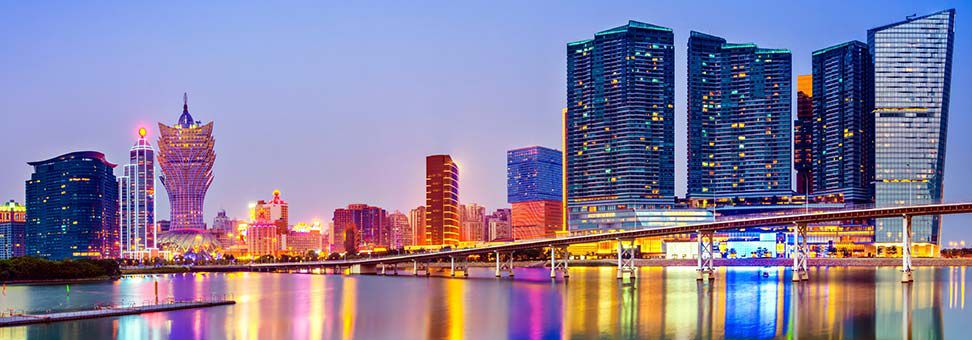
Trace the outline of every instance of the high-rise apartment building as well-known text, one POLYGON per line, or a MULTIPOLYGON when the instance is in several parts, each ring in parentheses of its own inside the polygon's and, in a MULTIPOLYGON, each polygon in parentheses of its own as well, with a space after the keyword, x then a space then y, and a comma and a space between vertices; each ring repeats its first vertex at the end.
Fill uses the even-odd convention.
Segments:
POLYGON ((789 50, 760 48, 753 44, 728 43, 723 38, 692 31, 688 43, 688 181, 687 196, 691 198, 755 198, 791 194, 791 54, 789 50))
POLYGON ((118 182, 112 171, 116 165, 108 162, 103 153, 92 151, 82 151, 65 154, 46 160, 27 163, 34 167, 34 172, 26 183, 26 233, 27 255, 57 260, 80 258, 115 258, 119 256, 118 182))
MULTIPOLYGON (((595 33, 595 38, 567 43, 567 105, 564 120, 567 204, 571 229, 574 229, 575 216, 581 212, 602 211, 631 213, 636 210, 674 204, 675 185, 674 138, 675 62, 674 35, 670 28, 632 21, 626 25, 595 33)), ((597 229, 641 227, 636 221, 628 225, 612 226, 593 224, 597 229)))
POLYGON ((335 209, 332 218, 333 225, 334 245, 338 247, 337 251, 348 251, 352 249, 358 250, 362 249, 388 245, 387 240, 381 240, 380 235, 386 234, 382 231, 388 229, 386 211, 380 207, 370 206, 366 204, 351 204, 344 208, 335 209))
POLYGON ((512 235, 511 216, 512 214, 511 209, 506 208, 504 209, 498 209, 486 217, 486 222, 488 230, 487 241, 513 241, 512 235))
POLYGON ((155 220, 155 160, 154 149, 146 138, 147 130, 141 127, 138 131, 139 138, 130 150, 129 163, 123 166, 123 175, 118 178, 119 184, 119 244, 121 257, 128 259, 150 259, 157 256, 157 240, 158 230, 155 220))
POLYGON ((215 159, 213 131, 213 122, 203 124, 193 119, 189 112, 186 98, 184 96, 184 107, 177 124, 170 126, 159 123, 160 131, 158 161, 162 174, 161 181, 167 192, 170 205, 171 230, 190 229, 200 230, 205 229, 203 214, 205 195, 213 179, 212 169, 215 159))
POLYGON ((420 206, 413 209, 411 209, 408 216, 410 228, 412 233, 411 237, 413 246, 425 245, 426 237, 426 206, 420 206))
POLYGON ((469 204, 460 204, 460 220, 461 240, 468 242, 479 242, 484 241, 488 231, 485 222, 486 212, 486 208, 474 203, 469 204))
POLYGON ((532 146, 507 151, 507 187, 508 203, 545 200, 562 201, 562 153, 558 150, 537 146, 532 146))
POLYGON ((388 246, 393 249, 397 249, 413 245, 411 227, 408 216, 397 210, 387 216, 388 221, 387 223, 390 236, 388 246))
POLYGON ((458 166, 449 155, 430 155, 426 159, 426 245, 458 246, 461 238, 460 231, 459 200, 459 171, 458 166))
MULTIPOLYGON (((905 20, 869 30, 867 36, 873 68, 875 136, 875 205, 888 206, 937 203, 942 201, 947 129, 954 39, 955 9, 950 9, 922 16, 911 16, 905 20)), ((940 240, 940 216, 920 216, 912 219, 914 241, 920 243, 938 244, 940 240)), ((901 243, 902 218, 877 219, 875 238, 878 243, 901 243)))
POLYGON ((873 93, 869 71, 871 62, 867 45, 858 41, 852 41, 813 52, 812 59, 813 78, 812 173, 811 190, 813 196, 833 202, 864 203, 873 202, 874 136, 874 119, 871 112, 873 93))
POLYGON ((26 217, 26 207, 17 203, 13 200, 0 205, 0 259, 7 259, 15 257, 25 256, 26 252, 26 235, 25 231, 26 217))

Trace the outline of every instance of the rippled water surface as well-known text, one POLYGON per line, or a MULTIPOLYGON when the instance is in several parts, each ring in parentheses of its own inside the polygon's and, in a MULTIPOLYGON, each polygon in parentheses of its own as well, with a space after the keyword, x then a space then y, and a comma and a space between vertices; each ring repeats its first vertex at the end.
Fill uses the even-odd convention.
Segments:
POLYGON ((693 268, 642 267, 639 280, 619 282, 612 267, 571 267, 571 279, 551 281, 547 269, 517 269, 515 280, 494 278, 490 269, 473 269, 470 278, 391 276, 351 276, 308 274, 247 273, 205 273, 129 277, 113 282, 49 286, 8 286, 0 301, 0 310, 23 310, 29 313, 86 308, 98 305, 142 303, 153 300, 156 280, 161 298, 198 299, 231 293, 237 305, 0 329, 0 339, 36 338, 69 339, 79 338, 174 339, 386 339, 459 338, 491 339, 620 338, 775 338, 790 336, 848 338, 904 338, 909 331, 913 338, 968 338, 972 331, 972 308, 964 287, 972 272, 963 267, 918 269, 913 285, 899 284, 900 274, 895 268, 811 268, 811 281, 792 285, 786 268, 721 268, 714 283, 697 283, 693 268))

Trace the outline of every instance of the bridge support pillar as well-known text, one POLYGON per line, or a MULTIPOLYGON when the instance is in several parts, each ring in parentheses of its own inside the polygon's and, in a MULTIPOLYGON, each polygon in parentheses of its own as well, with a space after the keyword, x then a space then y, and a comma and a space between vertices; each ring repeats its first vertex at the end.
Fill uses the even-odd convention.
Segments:
POLYGON ((570 277, 569 276, 568 268, 569 254, 566 246, 560 247, 552 245, 550 247, 550 268, 551 266, 550 276, 552 279, 556 279, 556 273, 560 271, 565 279, 570 277), (558 254, 562 257, 561 261, 557 261, 558 254))
POLYGON ((457 265, 454 256, 450 256, 450 275, 455 278, 457 271, 462 271, 464 277, 468 277, 468 258, 464 257, 462 261, 457 265))
POLYGON ((912 217, 909 215, 904 215, 902 225, 902 276, 901 283, 909 283, 913 282, 911 241, 912 237, 912 217))
POLYGON ((495 251, 494 254, 496 258, 495 277, 501 277, 503 272, 507 272, 509 277, 513 278, 514 274, 513 268, 514 270, 513 260, 514 262, 513 252, 508 253, 505 259, 503 258, 503 254, 498 251, 495 251))
POLYGON ((423 262, 424 263, 420 263, 417 261, 413 260, 413 274, 414 276, 418 276, 420 271, 425 271, 425 276, 430 276, 430 270, 428 264, 423 262))
POLYGON ((792 254, 793 258, 792 279, 793 282, 808 280, 808 264, 809 248, 807 244, 807 227, 806 223, 794 223, 793 230, 793 241, 792 254))
POLYGON ((701 281, 706 279, 710 280, 715 280, 714 251, 713 232, 702 232, 701 230, 697 230, 698 255, 697 276, 697 281, 701 281))
POLYGON ((622 280, 625 273, 629 273, 632 279, 638 279, 638 269, 634 262, 635 258, 635 242, 632 238, 629 248, 625 248, 623 240, 619 239, 617 240, 618 254, 618 260, 617 279, 622 280))

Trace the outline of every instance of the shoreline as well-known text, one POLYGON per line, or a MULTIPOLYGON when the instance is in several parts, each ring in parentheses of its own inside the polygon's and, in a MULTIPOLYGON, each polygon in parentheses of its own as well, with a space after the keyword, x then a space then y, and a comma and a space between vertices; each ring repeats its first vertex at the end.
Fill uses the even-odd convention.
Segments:
POLYGON ((41 285, 39 286, 48 285, 75 284, 82 283, 96 283, 116 280, 117 278, 106 276, 101 277, 68 279, 56 279, 34 280, 13 280, 0 282, 5 285, 41 285))

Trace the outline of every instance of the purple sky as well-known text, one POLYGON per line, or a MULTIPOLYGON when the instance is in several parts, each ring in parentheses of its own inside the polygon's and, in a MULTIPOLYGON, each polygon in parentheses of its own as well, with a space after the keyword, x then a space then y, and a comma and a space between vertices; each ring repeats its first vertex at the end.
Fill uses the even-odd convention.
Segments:
MULTIPOLYGON (((505 150, 535 144, 560 148, 560 110, 565 104, 565 43, 592 37, 595 32, 637 20, 673 28, 676 36, 677 194, 685 192, 685 46, 690 29, 722 36, 733 42, 754 42, 763 47, 792 49, 795 75, 810 73, 811 51, 849 40, 866 40, 866 29, 901 20, 906 16, 957 7, 957 38, 955 44, 950 125, 946 171, 946 201, 972 201, 972 183, 960 177, 972 164, 969 150, 972 104, 966 93, 972 79, 966 56, 971 35, 961 31, 970 5, 950 1, 844 3, 837 1, 807 2, 753 1, 731 2, 644 1, 603 4, 599 2, 432 2, 417 4, 362 2, 289 2, 284 5, 229 2, 217 4, 184 2, 159 4, 52 2, 3 2, 0 6, 0 111, 2 115, 0 198, 24 201, 24 182, 31 172, 26 163, 77 150, 102 150, 113 163, 124 163, 139 126, 148 127, 154 144, 158 133, 155 121, 173 125, 181 111, 182 92, 189 91, 190 109, 197 120, 215 121, 217 162, 214 182, 205 201, 207 222, 223 207, 233 216, 244 216, 247 202, 269 198, 275 188, 291 203, 292 220, 330 219, 333 209, 356 201, 404 211, 424 203, 424 156, 447 152, 461 164, 460 200, 480 203, 492 209, 505 205, 505 150)), ((945 241, 972 240, 972 216, 945 218, 945 241)), ((159 189, 159 218, 169 217, 164 191, 159 189)))

